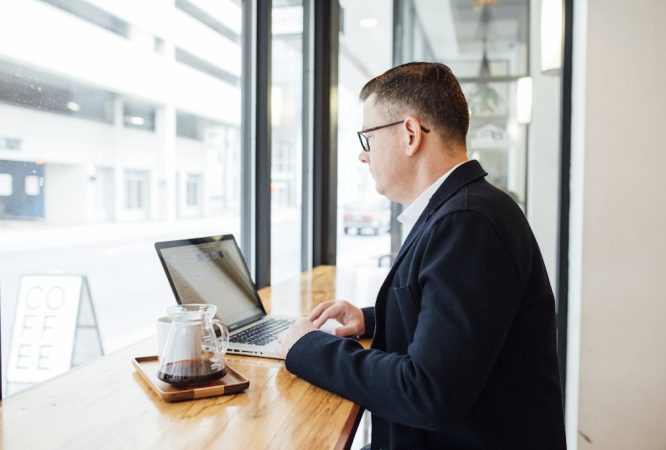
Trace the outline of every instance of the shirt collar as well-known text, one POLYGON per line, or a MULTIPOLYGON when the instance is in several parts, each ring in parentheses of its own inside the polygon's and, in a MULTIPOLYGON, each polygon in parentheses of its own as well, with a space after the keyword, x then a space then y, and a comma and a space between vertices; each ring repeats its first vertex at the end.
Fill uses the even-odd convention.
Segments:
POLYGON ((403 225, 403 241, 408 235, 414 225, 427 206, 431 198, 437 190, 455 169, 468 161, 464 161, 455 165, 421 193, 411 204, 410 203, 396 219, 403 225))

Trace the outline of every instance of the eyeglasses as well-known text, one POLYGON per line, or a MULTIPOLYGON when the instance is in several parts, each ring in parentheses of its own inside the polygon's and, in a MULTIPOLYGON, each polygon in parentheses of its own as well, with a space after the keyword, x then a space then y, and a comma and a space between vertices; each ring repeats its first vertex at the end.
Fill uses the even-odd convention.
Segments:
MULTIPOLYGON (((364 135, 366 133, 379 130, 385 128, 403 123, 405 119, 387 124, 362 130, 357 132, 358 137, 362 147, 365 152, 369 152, 370 150, 369 142, 368 137, 364 135)), ((426 128, 421 125, 420 127, 425 133, 429 133, 430 129, 426 128)))

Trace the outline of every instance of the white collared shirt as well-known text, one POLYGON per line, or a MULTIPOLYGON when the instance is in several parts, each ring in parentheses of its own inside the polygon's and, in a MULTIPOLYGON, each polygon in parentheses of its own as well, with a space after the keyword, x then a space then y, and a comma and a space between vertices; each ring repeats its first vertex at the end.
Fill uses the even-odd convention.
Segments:
POLYGON ((453 167, 426 189, 408 206, 404 210, 396 219, 402 224, 402 241, 403 243, 420 216, 424 211, 428 204, 431 198, 437 190, 455 169, 468 161, 463 161, 453 167))

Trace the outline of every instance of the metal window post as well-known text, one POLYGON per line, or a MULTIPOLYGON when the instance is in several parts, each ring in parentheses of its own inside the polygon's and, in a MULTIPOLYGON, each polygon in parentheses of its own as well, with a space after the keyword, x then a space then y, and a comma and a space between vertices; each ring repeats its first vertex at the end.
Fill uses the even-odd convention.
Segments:
POLYGON ((270 285, 271 251, 271 146, 271 85, 272 81, 271 72, 271 43, 272 37, 271 24, 272 0, 265 0, 256 3, 257 10, 256 17, 256 57, 255 140, 256 144, 255 151, 255 248, 254 256, 255 280, 258 289, 270 285))
POLYGON ((313 265, 336 264, 337 225, 337 97, 340 8, 337 0, 322 0, 314 2, 314 90, 313 139, 314 143, 313 154, 313 265))

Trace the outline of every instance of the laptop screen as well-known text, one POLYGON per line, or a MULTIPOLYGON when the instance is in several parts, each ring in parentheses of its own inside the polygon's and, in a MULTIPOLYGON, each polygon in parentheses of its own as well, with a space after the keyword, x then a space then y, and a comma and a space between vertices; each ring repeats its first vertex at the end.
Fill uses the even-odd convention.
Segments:
POLYGON ((181 304, 203 303, 217 306, 217 316, 232 331, 262 317, 266 314, 260 301, 254 284, 233 235, 202 238, 156 243, 155 246, 177 300, 181 304))

